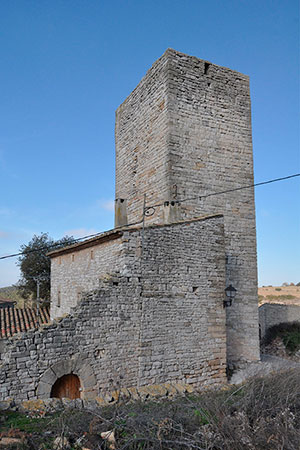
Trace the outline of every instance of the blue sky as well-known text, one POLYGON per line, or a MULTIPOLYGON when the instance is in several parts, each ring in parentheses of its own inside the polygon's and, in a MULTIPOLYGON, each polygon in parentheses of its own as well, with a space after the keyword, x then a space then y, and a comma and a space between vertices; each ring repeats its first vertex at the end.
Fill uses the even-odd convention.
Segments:
MULTIPOLYGON (((300 172, 299 139, 299 0, 158 0, 1 0, 0 5, 0 54, 1 60, 0 83, 0 255, 14 253, 35 234, 46 232, 56 239, 70 233, 76 237, 113 228, 112 202, 114 198, 114 114, 118 106, 134 88, 154 61, 169 47, 249 75, 251 87, 255 182, 262 181, 300 172)), ((256 188, 259 285, 300 281, 299 197, 300 177, 291 180, 256 188)), ((19 280, 15 259, 0 261, 0 286, 6 286, 19 280)))

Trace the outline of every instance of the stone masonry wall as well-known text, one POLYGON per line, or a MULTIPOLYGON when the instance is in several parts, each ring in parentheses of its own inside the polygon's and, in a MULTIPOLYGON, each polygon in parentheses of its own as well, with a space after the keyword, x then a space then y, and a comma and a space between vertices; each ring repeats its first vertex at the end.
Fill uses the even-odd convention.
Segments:
POLYGON ((198 385, 221 381, 225 377, 226 357, 226 316, 223 306, 225 278, 225 263, 223 217, 218 218, 162 227, 148 228, 145 234, 144 245, 146 250, 143 259, 142 279, 144 279, 141 330, 142 349, 141 354, 140 377, 154 377, 149 381, 162 383, 167 377, 170 381, 178 377, 182 381, 198 385), (209 373, 211 380, 205 380, 209 373), (164 230, 162 240, 160 230, 164 230))
MULTIPOLYGON (((168 138, 167 87, 168 76, 166 68, 167 62, 166 55, 163 55, 151 68, 136 88, 117 110, 116 115, 115 133, 116 139, 116 192, 115 197, 127 199, 128 222, 132 223, 141 220, 143 208, 143 196, 147 194, 147 202, 156 203, 162 199, 168 197, 166 180, 167 174, 167 142, 168 138)), ((159 221, 159 217, 155 216, 155 222, 159 221)), ((160 211, 160 220, 163 215, 160 211)))
POLYGON ((83 399, 93 398, 115 388, 148 385, 169 382, 187 383, 194 386, 215 385, 226 382, 226 318, 223 306, 225 277, 224 231, 222 215, 200 220, 161 227, 149 227, 145 229, 143 251, 141 256, 141 230, 125 230, 122 238, 127 248, 125 254, 127 273, 102 280, 98 289, 84 296, 81 302, 71 310, 72 314, 38 330, 15 336, 5 342, 6 349, 1 354, 0 389, 0 399, 17 398, 21 400, 49 397, 52 386, 58 378, 72 372, 80 377, 83 399))
MULTIPOLYGON (((169 51, 169 87, 170 141, 169 161, 171 177, 171 185, 177 185, 177 199, 191 198, 253 184, 252 136, 251 131, 251 107, 248 76, 174 51, 169 51)), ((225 240, 227 263, 227 285, 232 284, 238 291, 233 307, 227 309, 228 361, 234 365, 242 362, 259 359, 257 279, 256 234, 254 191, 253 188, 181 203, 184 218, 219 212, 224 213, 225 240)))
POLYGON ((296 305, 274 304, 269 303, 265 303, 259 307, 259 321, 261 337, 263 339, 265 335, 267 330, 271 327, 280 323, 289 322, 300 321, 300 306, 296 305))
MULTIPOLYGON (((135 90, 118 109, 117 118, 119 125, 125 121, 126 125, 116 127, 117 166, 116 175, 116 190, 126 177, 129 186, 132 174, 124 171, 121 164, 125 159, 129 161, 133 158, 133 149, 137 149, 135 154, 143 160, 143 171, 138 165, 133 176, 138 179, 147 170, 156 169, 155 158, 161 157, 164 169, 163 177, 158 173, 137 193, 129 189, 124 193, 129 203, 134 200, 136 208, 129 208, 128 222, 139 220, 142 207, 142 193, 150 193, 151 200, 146 204, 162 204, 166 199, 180 202, 180 211, 175 214, 185 220, 205 214, 223 213, 225 226, 226 268, 226 284, 232 284, 237 290, 236 300, 232 308, 227 308, 228 362, 234 366, 259 359, 256 238, 254 192, 252 188, 200 199, 194 199, 214 193, 253 184, 253 171, 251 125, 251 108, 248 77, 232 70, 168 49, 147 74, 135 90), (165 88, 164 121, 150 122, 148 107, 157 110, 154 92, 165 88), (158 145, 150 139, 142 150, 135 144, 141 140, 140 134, 149 126, 156 137, 164 133, 165 139, 158 145), (143 91, 143 86, 156 85, 156 91, 143 91), (141 97, 139 109, 131 107, 132 103, 137 104, 141 97), (143 124, 143 129, 135 126, 137 122, 143 124)), ((158 207, 151 217, 146 218, 146 223, 162 223, 163 207, 158 207)))
POLYGON ((58 251, 58 257, 54 251, 51 261, 51 319, 61 316, 70 312, 71 308, 75 306, 79 301, 84 293, 98 288, 100 280, 113 272, 119 272, 122 267, 124 260, 122 253, 122 238, 102 243, 96 243, 91 247, 81 249, 81 246, 74 246, 73 252, 60 254, 58 251))

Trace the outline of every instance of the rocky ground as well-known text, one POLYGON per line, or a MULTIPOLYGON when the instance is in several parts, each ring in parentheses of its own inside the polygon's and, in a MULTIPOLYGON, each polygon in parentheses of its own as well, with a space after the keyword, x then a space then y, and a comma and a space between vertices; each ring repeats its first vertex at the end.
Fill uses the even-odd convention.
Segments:
POLYGON ((230 379, 230 383, 235 384, 239 384, 252 377, 257 376, 262 376, 267 375, 273 372, 277 372, 294 368, 300 368, 300 350, 293 354, 288 352, 281 338, 277 336, 270 344, 261 346, 261 361, 250 364, 245 368, 234 373, 230 379))

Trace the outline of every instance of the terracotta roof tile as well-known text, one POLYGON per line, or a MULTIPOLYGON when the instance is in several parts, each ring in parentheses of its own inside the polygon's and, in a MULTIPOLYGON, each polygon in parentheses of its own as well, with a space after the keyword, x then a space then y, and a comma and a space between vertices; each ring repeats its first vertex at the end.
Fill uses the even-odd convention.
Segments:
MULTIPOLYGON (((0 308, 0 338, 7 338, 12 336, 18 333, 27 331, 36 327, 37 325, 37 314, 36 309, 32 308, 17 309, 15 308, 8 307, 4 308, 0 308)), ((39 317, 39 325, 45 324, 50 321, 50 307, 48 306, 46 307, 41 307, 39 317)))
POLYGON ((17 302, 13 300, 8 298, 3 298, 5 297, 0 296, 0 304, 12 304, 12 305, 16 303, 17 302))

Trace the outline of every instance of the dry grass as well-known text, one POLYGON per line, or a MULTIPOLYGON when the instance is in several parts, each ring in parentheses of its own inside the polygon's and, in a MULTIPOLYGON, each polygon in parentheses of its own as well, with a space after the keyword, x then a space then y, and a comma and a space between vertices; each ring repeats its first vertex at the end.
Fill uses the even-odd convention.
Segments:
POLYGON ((55 436, 62 435, 67 437, 73 449, 82 448, 74 443, 79 439, 82 446, 93 450, 109 448, 106 442, 100 436, 101 432, 113 430, 116 438, 116 450, 127 449, 136 450, 159 449, 179 450, 183 449, 216 450, 299 450, 300 434, 300 370, 291 370, 287 372, 253 380, 243 385, 226 390, 196 395, 188 395, 172 400, 167 399, 155 402, 139 402, 116 405, 105 408, 99 408, 91 412, 82 410, 67 410, 49 424, 47 430, 31 433, 28 437, 26 449, 50 449, 55 436))
POLYGON ((261 304, 268 302, 269 303, 277 303, 289 305, 300 305, 300 286, 264 286, 258 288, 259 302, 261 304))

